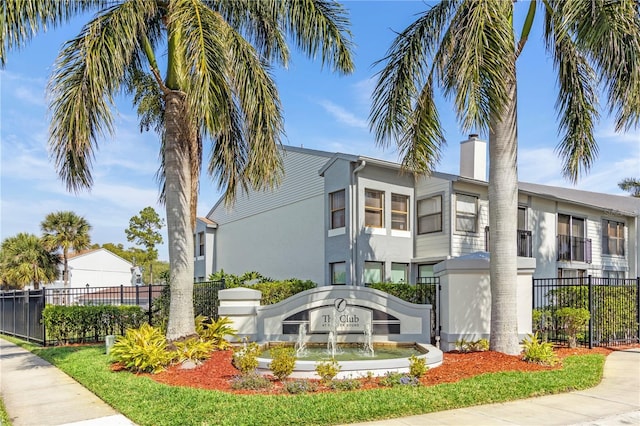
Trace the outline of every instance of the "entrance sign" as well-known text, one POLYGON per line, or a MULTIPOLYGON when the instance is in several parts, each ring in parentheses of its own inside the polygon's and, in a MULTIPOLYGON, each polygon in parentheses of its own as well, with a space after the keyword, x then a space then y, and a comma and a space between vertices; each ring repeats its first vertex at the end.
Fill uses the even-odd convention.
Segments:
POLYGON ((372 323, 372 315, 371 310, 346 304, 342 304, 339 311, 335 306, 309 310, 310 333, 327 333, 334 330, 338 333, 348 333, 352 332, 363 333, 368 325, 371 329, 372 323))

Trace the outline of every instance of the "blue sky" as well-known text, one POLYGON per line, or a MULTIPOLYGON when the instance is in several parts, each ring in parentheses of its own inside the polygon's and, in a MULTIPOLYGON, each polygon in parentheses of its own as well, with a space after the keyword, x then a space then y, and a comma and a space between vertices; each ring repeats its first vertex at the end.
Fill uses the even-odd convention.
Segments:
MULTIPOLYGON (((152 206, 164 217, 164 208, 157 203, 158 187, 155 176, 158 166, 158 137, 153 133, 139 133, 137 119, 129 98, 117 99, 116 136, 101 142, 94 164, 94 186, 90 192, 69 193, 58 179, 47 150, 48 114, 45 90, 54 60, 63 42, 78 34, 84 20, 79 19, 70 24, 38 36, 27 47, 9 54, 6 68, 0 72, 0 240, 24 231, 40 235, 40 223, 48 213, 60 210, 71 210, 85 217, 92 226, 92 241, 96 243, 120 243, 129 248, 124 231, 131 217, 147 206, 152 206)), ((350 76, 333 75, 328 69, 322 69, 319 62, 294 53, 288 69, 273 70, 286 116, 284 144, 323 150, 364 155, 398 161, 397 153, 391 148, 384 150, 376 146, 367 121, 376 69, 371 64, 383 57, 394 36, 416 18, 415 14, 428 9, 426 3, 419 1, 346 1, 345 6, 349 9, 354 39, 356 71, 350 76)), ((589 173, 574 186, 562 178, 560 162, 554 151, 558 141, 555 106, 556 86, 552 61, 544 53, 539 20, 518 63, 519 179, 523 181, 624 195, 616 184, 625 177, 640 177, 640 133, 637 129, 625 134, 615 134, 611 120, 603 109, 595 134, 600 150, 599 157, 589 173)), ((467 133, 460 129, 450 103, 442 98, 438 104, 448 143, 437 171, 458 174, 459 142, 466 139, 467 133)), ((202 176, 198 215, 205 215, 219 198, 219 191, 207 176, 202 176)), ((159 247, 160 259, 168 260, 166 244, 159 247)), ((524 13, 528 7, 527 2, 517 2, 516 8, 524 13)))

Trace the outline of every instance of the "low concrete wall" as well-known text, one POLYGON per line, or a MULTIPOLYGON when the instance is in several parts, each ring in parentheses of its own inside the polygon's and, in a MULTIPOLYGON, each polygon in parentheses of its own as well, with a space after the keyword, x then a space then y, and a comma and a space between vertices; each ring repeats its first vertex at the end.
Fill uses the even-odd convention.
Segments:
MULTIPOLYGON (((461 339, 472 341, 478 340, 482 338, 489 339, 490 333, 491 308, 490 267, 489 254, 482 252, 447 260, 435 265, 434 272, 440 279, 441 288, 440 313, 441 336, 440 345, 443 351, 455 350, 455 342, 461 339)), ((518 258, 518 276, 516 284, 517 290, 517 320, 519 337, 522 339, 532 331, 532 276, 535 269, 536 262, 535 258, 518 258)))

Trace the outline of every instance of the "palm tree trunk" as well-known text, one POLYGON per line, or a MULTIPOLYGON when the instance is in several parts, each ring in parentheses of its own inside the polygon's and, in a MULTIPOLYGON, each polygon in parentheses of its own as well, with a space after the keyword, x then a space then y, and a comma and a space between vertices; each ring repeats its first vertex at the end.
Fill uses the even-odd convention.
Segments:
POLYGON ((164 150, 165 168, 165 195, 170 265, 170 306, 166 337, 170 341, 195 334, 193 302, 193 228, 191 224, 191 189, 190 144, 189 137, 193 137, 189 129, 188 117, 185 113, 185 96, 181 91, 172 90, 165 95, 166 106, 165 115, 165 146, 164 150))
POLYGON ((490 143, 489 197, 490 245, 491 321, 490 342, 491 350, 509 354, 518 354, 520 350, 517 331, 517 306, 516 302, 517 290, 517 209, 518 195, 517 172, 517 125, 516 116, 517 96, 515 75, 512 75, 509 90, 509 100, 502 114, 491 116, 490 143))

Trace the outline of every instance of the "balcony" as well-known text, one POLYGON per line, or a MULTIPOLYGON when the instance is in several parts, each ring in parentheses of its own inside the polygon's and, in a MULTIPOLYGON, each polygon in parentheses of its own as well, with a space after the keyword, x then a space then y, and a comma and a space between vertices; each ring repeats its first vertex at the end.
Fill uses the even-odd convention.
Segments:
POLYGON ((576 261, 588 263, 592 262, 592 240, 580 237, 576 237, 565 235, 557 235, 557 254, 558 252, 557 261, 576 261))
MULTIPOLYGON (((517 230, 517 256, 522 257, 533 257, 532 242, 532 232, 527 230, 517 230)), ((485 251, 489 252, 490 243, 489 232, 489 227, 485 227, 485 251)))

